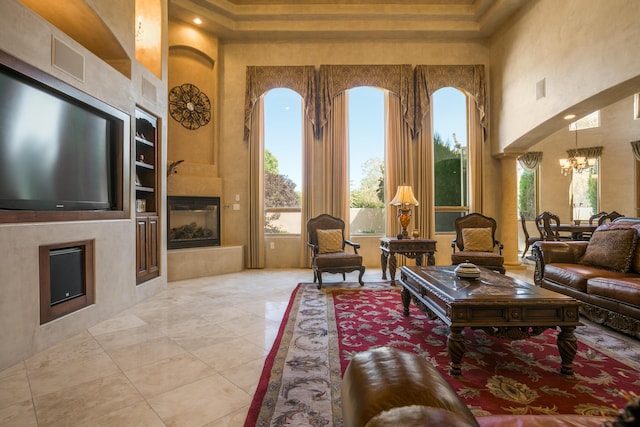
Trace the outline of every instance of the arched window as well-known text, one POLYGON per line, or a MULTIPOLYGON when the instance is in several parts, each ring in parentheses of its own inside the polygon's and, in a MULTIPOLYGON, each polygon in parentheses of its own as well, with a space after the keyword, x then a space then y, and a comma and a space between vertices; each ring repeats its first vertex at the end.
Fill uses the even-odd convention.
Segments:
POLYGON ((385 171, 385 91, 381 89, 372 87, 356 87, 348 90, 348 152, 349 157, 348 168, 350 203, 350 231, 352 235, 385 235, 385 197, 384 193, 385 171))
POLYGON ((265 218, 264 229, 265 233, 300 234, 301 226, 302 167, 302 140, 303 136, 302 123, 302 97, 291 89, 276 88, 268 91, 264 96, 264 205, 265 218))
POLYGON ((434 191, 435 219, 435 232, 454 232, 453 224, 456 217, 466 215, 469 210, 469 155, 470 145, 468 141, 468 100, 466 95, 460 90, 450 87, 445 87, 434 92, 432 99, 433 125, 434 191))

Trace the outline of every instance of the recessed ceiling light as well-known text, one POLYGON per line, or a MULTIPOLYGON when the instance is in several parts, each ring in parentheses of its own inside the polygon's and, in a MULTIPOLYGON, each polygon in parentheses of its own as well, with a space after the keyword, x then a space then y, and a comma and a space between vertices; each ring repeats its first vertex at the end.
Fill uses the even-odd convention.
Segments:
POLYGON ((193 19, 193 22, 197 25, 201 25, 203 21, 199 18, 197 17, 193 19))
POLYGON ((565 120, 570 120, 575 118, 577 116, 574 114, 569 114, 565 116, 564 117, 565 120))

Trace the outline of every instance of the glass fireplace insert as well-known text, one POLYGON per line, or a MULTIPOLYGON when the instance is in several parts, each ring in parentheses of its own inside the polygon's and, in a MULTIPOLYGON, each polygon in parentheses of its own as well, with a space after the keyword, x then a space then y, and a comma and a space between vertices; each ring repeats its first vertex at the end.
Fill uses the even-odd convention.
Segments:
POLYGON ((220 197, 180 196, 168 196, 167 201, 168 218, 167 223, 168 231, 167 245, 168 249, 210 246, 220 246, 220 197))

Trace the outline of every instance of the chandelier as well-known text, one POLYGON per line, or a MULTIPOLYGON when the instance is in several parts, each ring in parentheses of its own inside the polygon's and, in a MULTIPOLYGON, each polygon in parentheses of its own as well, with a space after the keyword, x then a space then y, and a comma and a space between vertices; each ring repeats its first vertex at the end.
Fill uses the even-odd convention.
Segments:
POLYGON ((559 159, 561 169, 561 173, 565 176, 568 176, 571 171, 581 173, 586 170, 589 170, 595 166, 596 162, 596 158, 588 158, 585 156, 581 156, 578 149, 578 127, 576 122, 575 137, 575 151, 568 151, 569 156, 571 157, 559 159))

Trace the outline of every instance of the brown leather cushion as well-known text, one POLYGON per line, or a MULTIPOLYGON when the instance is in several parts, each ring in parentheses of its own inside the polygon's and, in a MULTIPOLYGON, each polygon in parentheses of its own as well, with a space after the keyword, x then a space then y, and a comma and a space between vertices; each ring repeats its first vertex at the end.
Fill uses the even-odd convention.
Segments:
POLYGON ((466 420, 458 415, 450 411, 438 408, 423 406, 414 405, 395 408, 383 412, 371 419, 364 427, 418 427, 435 426, 464 427, 475 426, 466 420))
POLYGON ((347 253, 343 252, 338 252, 334 253, 322 254, 315 257, 315 265, 318 267, 344 267, 357 266, 362 265, 362 256, 358 254, 347 253))
POLYGON ((590 294, 596 295, 624 302, 631 305, 640 306, 640 278, 619 279, 605 278, 596 278, 588 280, 587 285, 587 292, 590 294))
POLYGON ((504 257, 498 253, 490 252, 462 251, 451 254, 452 264, 456 265, 467 261, 477 265, 486 266, 496 266, 504 264, 504 257))
POLYGON ((554 263, 545 265, 544 275, 545 279, 564 285, 583 292, 587 292, 587 280, 598 277, 609 277, 619 279, 624 279, 628 273, 603 270, 602 268, 585 265, 568 263, 554 263))
POLYGON ((591 265, 616 271, 627 272, 629 271, 636 247, 638 236, 636 229, 626 228, 624 229, 608 229, 596 230, 593 234, 590 240, 584 256, 580 261, 581 264, 591 265))
POLYGON ((362 427, 371 419, 382 412, 398 407, 417 405, 446 409, 460 416, 473 426, 477 425, 474 416, 448 383, 430 363, 415 354, 388 347, 380 347, 356 354, 348 365, 343 378, 342 389, 343 422, 345 427, 362 427))

